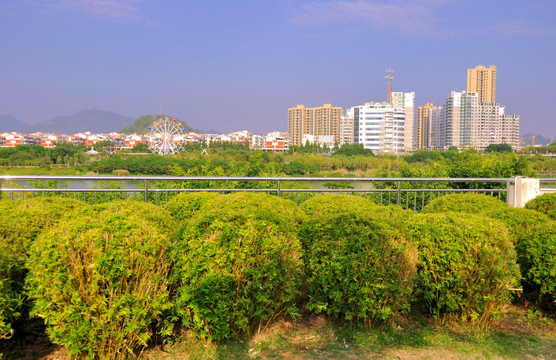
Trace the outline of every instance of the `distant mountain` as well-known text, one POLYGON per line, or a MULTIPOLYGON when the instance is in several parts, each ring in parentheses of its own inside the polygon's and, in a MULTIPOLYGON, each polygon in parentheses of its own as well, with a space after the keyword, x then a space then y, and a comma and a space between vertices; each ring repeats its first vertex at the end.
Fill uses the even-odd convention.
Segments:
POLYGON ((21 121, 10 115, 0 115, 0 133, 5 132, 26 132, 30 129, 30 125, 26 123, 21 121))
POLYGON ((157 115, 150 114, 146 114, 148 115, 143 115, 135 119, 135 121, 130 125, 120 130, 121 133, 128 134, 145 134, 149 132, 148 128, 152 126, 153 122, 155 122, 162 117, 166 116, 171 119, 176 119, 177 121, 182 123, 182 127, 188 132, 200 132, 194 129, 189 126, 184 122, 178 119, 166 114, 155 114, 157 115))
MULTIPOLYGON (((533 134, 529 133, 521 136, 521 138, 527 147, 527 145, 532 145, 532 136, 536 137, 535 138, 535 145, 538 145, 547 146, 551 144, 551 138, 550 136, 544 137, 541 135, 533 134)), ((553 137, 552 142, 556 141, 553 137)))
POLYGON ((200 133, 209 134, 221 134, 223 133, 217 130, 211 129, 210 130, 202 131, 204 130, 199 130, 200 133))
POLYGON ((86 109, 67 116, 62 116, 32 126, 30 131, 35 132, 48 132, 66 134, 71 134, 88 131, 95 133, 105 133, 116 132, 133 122, 132 118, 123 116, 112 112, 93 109, 86 109))

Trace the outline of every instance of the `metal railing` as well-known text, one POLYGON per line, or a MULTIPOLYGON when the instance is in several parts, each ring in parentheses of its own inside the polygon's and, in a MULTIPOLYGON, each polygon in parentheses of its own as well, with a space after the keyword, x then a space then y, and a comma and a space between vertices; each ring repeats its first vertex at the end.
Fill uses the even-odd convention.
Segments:
MULTIPOLYGON (((0 201, 4 198, 15 199, 38 196, 69 196, 93 203, 105 202, 114 199, 135 199, 158 204, 166 201, 173 195, 183 192, 198 192, 202 191, 228 193, 235 192, 263 192, 272 194, 299 202, 320 193, 345 193, 363 196, 381 205, 395 204, 416 210, 420 209, 433 199, 446 194, 471 192, 492 195, 505 202, 510 185, 514 183, 514 178, 378 178, 374 177, 360 178, 328 177, 324 178, 306 177, 190 177, 150 176, 53 176, 1 175, 0 180, 0 201)), ((540 182, 556 185, 556 179, 544 178, 540 182)))

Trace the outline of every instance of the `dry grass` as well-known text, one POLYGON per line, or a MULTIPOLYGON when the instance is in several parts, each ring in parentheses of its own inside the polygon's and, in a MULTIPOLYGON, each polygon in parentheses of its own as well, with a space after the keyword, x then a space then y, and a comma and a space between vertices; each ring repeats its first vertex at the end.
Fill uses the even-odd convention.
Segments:
MULTIPOLYGON (((142 354, 142 358, 154 360, 235 359, 277 359, 290 360, 313 359, 440 359, 444 360, 457 359, 553 359, 556 352, 556 320, 543 317, 539 314, 519 306, 510 306, 505 309, 500 318, 494 321, 490 330, 484 331, 455 324, 439 325, 424 317, 398 318, 395 324, 386 328, 378 328, 366 329, 358 327, 342 327, 323 316, 306 317, 299 321, 284 319, 279 320, 262 332, 247 340, 237 340, 219 344, 197 339, 191 332, 183 331, 174 343, 149 349, 142 354)), ((42 343, 20 349, 12 356, 6 354, 5 359, 20 359, 65 360, 69 359, 65 350, 49 344, 43 339, 42 343)))

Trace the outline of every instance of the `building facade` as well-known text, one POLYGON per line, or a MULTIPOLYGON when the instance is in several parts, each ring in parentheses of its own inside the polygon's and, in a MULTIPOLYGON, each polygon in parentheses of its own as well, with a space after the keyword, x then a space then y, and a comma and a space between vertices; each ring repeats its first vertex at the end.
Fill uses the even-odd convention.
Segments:
POLYGON ((519 115, 505 115, 505 107, 495 103, 478 102, 479 94, 474 92, 469 93, 464 91, 460 92, 452 91, 444 106, 437 109, 429 109, 430 139, 430 149, 445 150, 451 147, 464 148, 470 148, 482 150, 491 144, 507 143, 517 150, 519 146, 519 115))
POLYGON ((417 120, 415 124, 414 130, 415 134, 415 149, 430 149, 430 111, 437 108, 431 103, 427 103, 423 106, 418 107, 417 114, 417 120))
POLYGON ((312 135, 316 136, 323 135, 330 135, 334 136, 336 142, 340 137, 340 119, 343 114, 343 109, 340 107, 335 107, 330 104, 325 104, 320 107, 308 108, 303 105, 297 105, 297 107, 288 109, 288 131, 290 139, 292 145, 297 146, 302 145, 302 140, 304 135, 312 135))
POLYGON ((446 119, 445 110, 443 106, 439 106, 429 110, 429 149, 434 150, 442 150, 446 149, 446 119))
POLYGON ((467 93, 478 93, 478 101, 481 103, 496 103, 496 65, 491 65, 487 68, 481 65, 479 65, 474 68, 467 70, 467 93))
POLYGON ((391 94, 392 104, 392 108, 397 109, 403 108, 405 112, 404 133, 405 138, 404 141, 404 147, 405 151, 411 151, 414 149, 415 139, 414 135, 415 113, 414 109, 415 107, 415 92, 392 92, 391 94))
POLYGON ((403 154, 405 150, 406 137, 405 136, 405 124, 406 118, 405 109, 394 107, 389 103, 375 103, 371 102, 363 105, 352 107, 346 113, 346 117, 353 118, 354 124, 354 143, 363 144, 365 149, 369 149, 376 153, 399 154, 403 154))
POLYGON ((340 137, 338 142, 340 146, 346 144, 354 144, 354 121, 353 117, 349 117, 346 111, 346 114, 340 118, 340 137))

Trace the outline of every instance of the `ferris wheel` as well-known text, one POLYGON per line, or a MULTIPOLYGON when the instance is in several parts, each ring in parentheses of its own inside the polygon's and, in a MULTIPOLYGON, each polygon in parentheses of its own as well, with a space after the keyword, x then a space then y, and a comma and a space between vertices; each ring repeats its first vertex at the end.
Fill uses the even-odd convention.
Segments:
POLYGON ((149 148, 155 153, 162 155, 174 154, 178 153, 183 149, 184 143, 184 134, 185 130, 182 126, 182 124, 175 119, 170 120, 167 116, 164 118, 160 118, 149 127, 149 134, 145 134, 149 137, 149 148))

